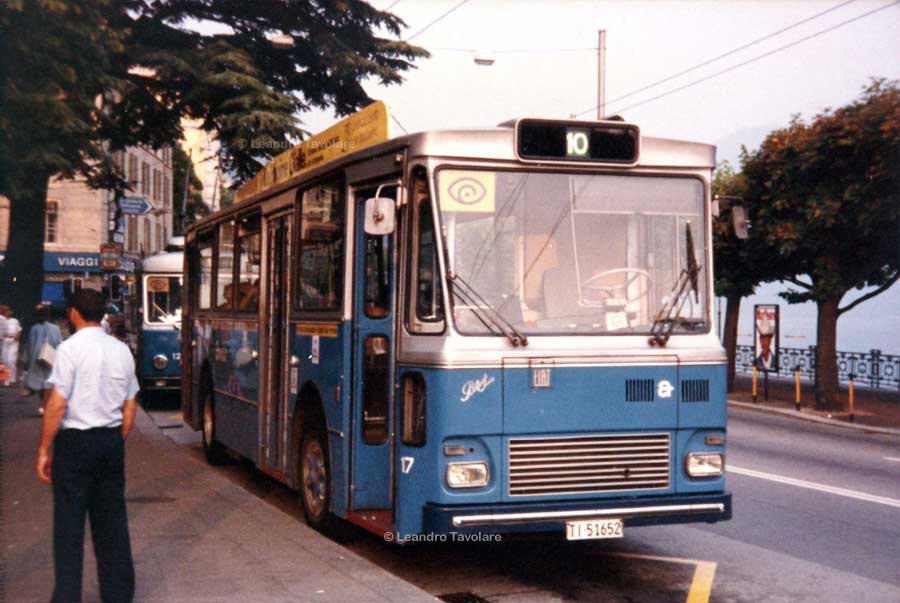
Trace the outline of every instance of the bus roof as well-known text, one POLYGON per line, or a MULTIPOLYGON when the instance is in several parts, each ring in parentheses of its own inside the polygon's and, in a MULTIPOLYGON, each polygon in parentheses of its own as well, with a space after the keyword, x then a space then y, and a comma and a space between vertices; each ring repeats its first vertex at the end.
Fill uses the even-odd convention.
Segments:
POLYGON ((142 269, 144 273, 181 273, 183 269, 183 252, 178 251, 158 254, 144 258, 142 262, 142 269))
MULTIPOLYGON (((515 120, 491 128, 427 131, 391 138, 389 132, 389 117, 386 106, 380 101, 339 122, 321 133, 273 158, 260 172, 238 190, 234 206, 200 220, 189 229, 193 232, 223 215, 237 211, 257 201, 333 170, 378 156, 405 150, 409 157, 431 156, 445 159, 480 160, 521 163, 515 151, 515 120)), ((641 136, 639 161, 627 169, 654 168, 711 169, 715 167, 715 146, 697 142, 641 136)), ((547 161, 540 164, 544 169, 558 164, 561 168, 595 168, 604 164, 584 163, 579 165, 547 161)))

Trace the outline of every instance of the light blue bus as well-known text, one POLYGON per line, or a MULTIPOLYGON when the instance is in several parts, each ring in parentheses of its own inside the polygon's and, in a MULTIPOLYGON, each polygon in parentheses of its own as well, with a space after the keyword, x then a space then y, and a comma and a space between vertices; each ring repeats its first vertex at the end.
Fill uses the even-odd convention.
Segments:
POLYGON ((726 357, 713 329, 710 180, 716 154, 712 145, 644 137, 636 126, 618 121, 587 122, 521 119, 491 129, 426 132, 390 138, 386 108, 378 103, 278 157, 239 192, 236 205, 195 223, 187 234, 183 412, 186 422, 202 432, 207 458, 215 463, 226 451, 249 459, 262 471, 295 488, 310 525, 326 530, 337 516, 401 543, 427 537, 483 537, 522 531, 549 532, 571 540, 621 537, 628 526, 728 520, 732 496, 725 490, 726 357))
POLYGON ((167 246, 168 251, 143 258, 140 282, 140 291, 142 302, 137 364, 143 402, 151 401, 161 392, 180 392, 182 384, 181 352, 182 291, 183 275, 183 237, 173 237, 167 246))

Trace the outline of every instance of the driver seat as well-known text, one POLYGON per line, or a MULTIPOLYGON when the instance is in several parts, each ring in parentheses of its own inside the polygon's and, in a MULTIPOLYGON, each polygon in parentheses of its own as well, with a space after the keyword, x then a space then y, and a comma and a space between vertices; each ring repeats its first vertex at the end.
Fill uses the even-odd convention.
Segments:
POLYGON ((572 270, 557 268, 547 269, 542 276, 542 289, 545 318, 561 318, 578 316, 583 313, 584 309, 578 302, 578 291, 572 270))

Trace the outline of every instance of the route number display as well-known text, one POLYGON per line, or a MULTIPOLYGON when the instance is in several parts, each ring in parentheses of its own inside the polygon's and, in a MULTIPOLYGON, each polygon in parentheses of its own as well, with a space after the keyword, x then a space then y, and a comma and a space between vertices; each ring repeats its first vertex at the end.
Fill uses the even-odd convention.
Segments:
POLYGON ((516 151, 518 158, 524 161, 553 162, 580 162, 630 164, 636 163, 639 157, 640 133, 637 126, 621 122, 596 122, 523 119, 516 122, 516 151))
POLYGON ((566 522, 566 536, 567 540, 581 540, 598 539, 621 538, 624 534, 623 520, 619 519, 609 519, 607 520, 583 520, 566 522))
POLYGON ((567 149, 566 152, 567 156, 582 158, 588 157, 589 151, 589 135, 587 130, 569 130, 566 134, 567 149))

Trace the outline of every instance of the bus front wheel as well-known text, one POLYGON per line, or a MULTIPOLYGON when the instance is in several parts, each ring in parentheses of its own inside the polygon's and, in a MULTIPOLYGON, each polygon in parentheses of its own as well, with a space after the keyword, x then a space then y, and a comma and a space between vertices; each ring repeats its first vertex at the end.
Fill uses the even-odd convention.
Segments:
POLYGON ((304 430, 300 450, 300 477, 299 492, 305 515, 309 524, 314 528, 320 531, 327 531, 331 528, 330 499, 330 471, 325 440, 321 430, 304 430))
POLYGON ((217 465, 223 463, 225 459, 225 453, 221 444, 216 441, 215 432, 214 402, 212 393, 209 388, 204 388, 202 426, 202 440, 204 452, 208 463, 212 465, 217 465))

